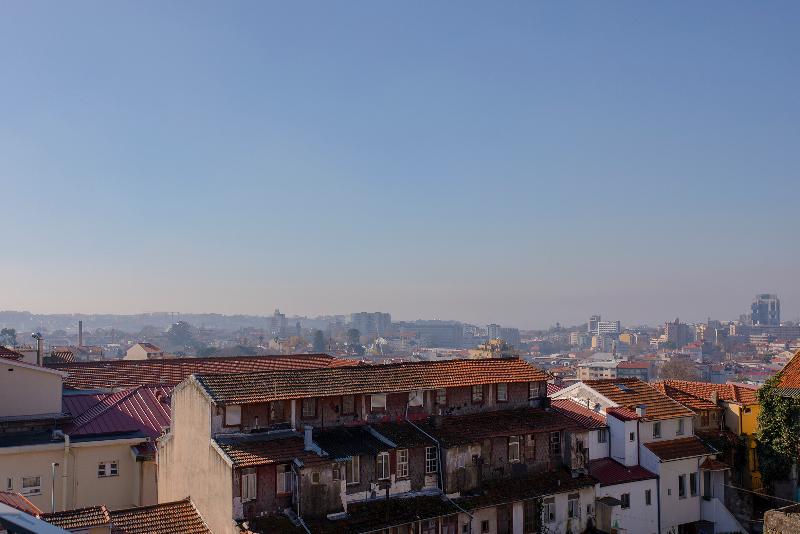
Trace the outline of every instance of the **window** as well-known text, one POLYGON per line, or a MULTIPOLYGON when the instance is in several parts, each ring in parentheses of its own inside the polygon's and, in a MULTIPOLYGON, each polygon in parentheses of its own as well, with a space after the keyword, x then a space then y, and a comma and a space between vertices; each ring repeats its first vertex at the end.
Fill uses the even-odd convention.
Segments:
POLYGON ((651 497, 652 497, 650 488, 649 490, 648 488, 646 491, 645 489, 645 505, 651 505, 652 500, 651 497))
POLYGON ((540 519, 536 517, 537 509, 537 505, 534 499, 524 501, 523 510, 523 529, 525 534, 539 533, 538 523, 540 519))
POLYGON ((332 477, 333 481, 339 481, 341 478, 341 466, 338 464, 334 464, 332 470, 332 477))
POLYGON ((242 486, 241 493, 243 502, 256 499, 257 493, 257 477, 255 468, 242 469, 242 475, 241 482, 242 486))
POLYGON ((8 491, 12 491, 13 489, 13 479, 10 477, 8 477, 6 483, 6 490, 8 491))
POLYGON ((483 520, 481 523, 481 532, 482 534, 489 533, 490 531, 490 524, 489 520, 483 520))
POLYGON ((711 482, 711 471, 704 471, 704 489, 703 491, 704 497, 710 498, 713 497, 713 494, 711 482))
POLYGON ((520 462, 520 436, 510 436, 508 439, 508 462, 520 462))
POLYGON ((652 427, 653 431, 653 437, 656 438, 660 438, 661 436, 661 423, 659 422, 654 422, 652 427))
POLYGON ((41 476, 34 476, 30 477, 22 477, 22 489, 21 494, 27 496, 35 495, 39 495, 42 493, 41 488, 41 476))
POLYGON ((371 411, 384 411, 386 408, 386 394, 374 394, 370 395, 371 411))
POLYGON ((560 434, 557 430, 556 432, 550 432, 550 449, 551 455, 559 456, 561 453, 561 440, 560 434))
POLYGON ((472 403, 478 403, 483 401, 483 385, 472 385, 472 403))
POLYGON ((508 402, 508 383, 497 383, 497 402, 508 402))
POLYGON ((436 390, 436 404, 442 406, 446 405, 447 401, 446 389, 442 388, 436 390))
POLYGON ((550 523, 555 521, 556 517, 556 507, 555 503, 554 498, 549 498, 544 500, 543 499, 542 507, 543 517, 544 521, 550 523))
POLYGON ((686 476, 685 474, 683 475, 679 475, 678 480, 678 495, 681 499, 686 497, 686 476))
POLYGON ((607 429, 599 429, 597 432, 597 439, 598 443, 606 443, 607 441, 607 429))
POLYGON ((312 418, 316 417, 316 398, 303 398, 302 401, 302 405, 301 418, 312 418))
POLYGON ((708 411, 702 411, 701 414, 701 426, 708 426, 709 424, 709 415, 708 411))
POLYGON ((98 463, 98 477, 105 477, 118 476, 118 463, 115 459, 115 461, 103 462, 98 463))
POLYGON ((580 518, 580 511, 579 494, 570 494, 568 497, 568 518, 580 518))
POLYGON ((629 441, 631 442, 635 441, 635 434, 634 432, 630 432, 629 435, 629 441))
POLYGON ((404 478, 409 476, 409 453, 408 449, 398 449, 397 452, 397 478, 404 478))
POLYGON ((241 406, 237 405, 229 405, 225 407, 225 419, 224 424, 227 426, 236 426, 241 424, 241 406))
POLYGON ((438 461, 437 452, 435 447, 426 447, 426 474, 431 474, 437 472, 438 465, 438 461))
POLYGON ((408 405, 412 407, 416 407, 423 406, 424 402, 424 395, 423 391, 419 390, 413 390, 408 393, 408 405))
POLYGON ((354 395, 346 395, 342 397, 342 414, 351 414, 355 413, 355 399, 354 395))
POLYGON ((529 382, 529 399, 537 398, 539 393, 538 382, 529 382))
POLYGON ((384 480, 389 478, 390 476, 389 455, 388 452, 380 452, 377 457, 377 466, 376 470, 377 474, 379 480, 384 480))
POLYGON ((622 493, 620 497, 621 504, 621 508, 625 509, 630 508, 630 494, 628 493, 622 493))
POLYGON ((690 492, 691 496, 697 496, 698 494, 697 474, 698 473, 694 472, 689 474, 689 482, 690 492))
POLYGON ((270 422, 272 423, 285 422, 285 401, 274 401, 270 403, 270 422))
POLYGON ((311 483, 315 485, 321 484, 320 483, 320 473, 316 471, 315 471, 311 473, 311 483))
POLYGON ((438 520, 434 519, 430 519, 422 522, 421 525, 421 534, 437 534, 438 530, 438 520))
POLYGON ((347 484, 356 484, 360 482, 360 461, 358 456, 353 456, 352 459, 346 462, 346 478, 347 484))
POLYGON ((684 420, 685 419, 682 418, 678 419, 678 427, 676 433, 676 435, 683 435, 684 433, 684 420))
POLYGON ((278 494, 287 494, 292 492, 292 472, 289 465, 277 465, 277 475, 276 490, 278 494))

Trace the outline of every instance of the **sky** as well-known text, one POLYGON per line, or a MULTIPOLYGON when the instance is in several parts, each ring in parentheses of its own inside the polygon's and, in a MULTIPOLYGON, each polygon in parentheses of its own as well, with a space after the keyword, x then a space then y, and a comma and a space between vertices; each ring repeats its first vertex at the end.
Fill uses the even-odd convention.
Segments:
POLYGON ((630 324, 739 318, 756 293, 775 292, 781 296, 784 320, 800 318, 799 241, 796 219, 800 162, 800 2, 374 2, 102 2, 0 2, 0 201, 3 210, 0 308, 38 312, 129 313, 160 311, 270 314, 275 307, 293 316, 385 310, 398 319, 439 318, 531 328, 584 322, 593 312, 630 324))

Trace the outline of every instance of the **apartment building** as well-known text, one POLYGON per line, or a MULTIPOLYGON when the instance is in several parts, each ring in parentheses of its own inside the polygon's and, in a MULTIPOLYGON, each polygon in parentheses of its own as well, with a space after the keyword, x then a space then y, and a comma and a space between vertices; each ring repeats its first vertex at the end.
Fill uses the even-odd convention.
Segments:
POLYGON ((222 534, 248 528, 254 532, 287 530, 300 523, 313 532, 476 532, 537 532, 543 523, 552 532, 578 532, 594 522, 595 479, 589 475, 592 432, 597 430, 547 406, 547 374, 517 358, 486 360, 458 360, 221 375, 193 375, 175 388, 172 397, 173 423, 169 432, 159 440, 159 495, 166 500, 189 494, 215 534, 222 534))
MULTIPOLYGON (((552 399, 572 400, 591 410, 605 414, 609 429, 610 459, 632 470, 641 468, 658 476, 656 489, 659 503, 658 531, 664 534, 672 532, 681 533, 745 531, 724 504, 724 488, 729 467, 716 459, 718 452, 694 435, 694 412, 679 402, 664 394, 654 387, 635 378, 610 380, 592 380, 579 382, 553 393, 552 399)), ((637 491, 641 505, 653 499, 652 488, 649 495, 637 491)))

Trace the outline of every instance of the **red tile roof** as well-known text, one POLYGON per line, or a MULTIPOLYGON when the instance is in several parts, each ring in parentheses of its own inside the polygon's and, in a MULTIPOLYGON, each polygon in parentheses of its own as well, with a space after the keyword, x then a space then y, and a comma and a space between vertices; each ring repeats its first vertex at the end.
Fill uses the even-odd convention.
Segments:
POLYGON ((628 408, 622 407, 621 408, 613 407, 606 410, 607 416, 612 416, 620 420, 625 421, 630 421, 639 419, 638 415, 635 411, 628 408))
POLYGON ((696 397, 683 390, 676 388, 662 382, 656 382, 652 384, 654 388, 691 409, 695 411, 706 410, 713 410, 717 409, 721 410, 721 408, 708 400, 696 397))
POLYGON ((556 384, 548 383, 547 386, 547 395, 550 396, 564 388, 563 387, 556 384))
POLYGON ((304 451, 304 438, 294 435, 286 437, 277 437, 252 435, 243 437, 230 437, 220 436, 215 440, 220 449, 224 452, 236 467, 249 467, 292 462, 296 457, 305 465, 326 461, 314 452, 304 451))
POLYGON ((23 359, 24 355, 18 352, 1 345, 0 346, 0 358, 2 358, 14 360, 18 360, 23 359))
POLYGON ((798 351, 780 372, 778 386, 782 388, 791 389, 800 389, 800 351, 798 351))
POLYGON ((149 386, 174 386, 193 374, 220 374, 293 369, 311 369, 358 364, 354 361, 338 359, 326 354, 296 354, 292 355, 194 358, 162 359, 152 360, 116 360, 49 364, 51 368, 66 372, 70 375, 65 380, 65 385, 77 389, 111 389, 123 387, 128 388, 142 385, 149 386))
POLYGON ((194 377, 216 404, 244 404, 265 402, 274 400, 358 394, 403 392, 420 389, 431 389, 497 383, 544 381, 549 378, 546 373, 518 358, 498 359, 453 360, 439 361, 410 362, 382 365, 367 365, 331 368, 220 375, 201 375, 194 377))
POLYGON ((555 399, 551 401, 552 407, 568 417, 574 420, 584 427, 590 429, 605 428, 607 424, 605 417, 601 414, 594 411, 570 399, 555 399))
POLYGON ((710 457, 709 457, 704 460, 698 468, 711 471, 718 471, 730 469, 728 465, 722 462, 710 457))
POLYGON ((184 500, 147 506, 110 511, 104 505, 45 514, 40 519, 66 530, 83 529, 94 526, 111 525, 111 533, 122 534, 212 534, 208 528, 189 498, 184 500))
POLYGON ((643 445, 650 450, 659 458, 666 461, 683 458, 712 454, 716 454, 718 451, 712 449, 706 445, 697 437, 693 436, 685 438, 646 443, 643 445))
POLYGON ((633 369, 649 369, 651 366, 651 364, 646 362, 639 362, 623 361, 618 364, 616 368, 633 369))
POLYGON ((67 350, 61 350, 57 351, 55 350, 51 352, 48 358, 48 363, 71 363, 75 361, 74 352, 67 350))
POLYGON ((0 502, 30 515, 37 516, 41 514, 41 510, 32 503, 24 496, 18 493, 12 492, 0 491, 0 502))
POLYGON ((63 398, 67 410, 73 415, 74 419, 66 430, 70 436, 127 432, 139 430, 146 436, 154 439, 161 435, 162 431, 170 425, 171 417, 169 398, 172 388, 156 387, 138 387, 105 395, 68 395, 63 398), (86 407, 86 403, 96 400, 92 406, 75 416, 74 412, 86 407))
POLYGON ((695 414, 683 405, 672 399, 647 383, 635 378, 626 378, 622 379, 586 380, 585 384, 620 406, 634 411, 638 405, 645 405, 644 420, 664 419, 678 417, 692 416, 695 414))
POLYGON ((758 404, 757 393, 757 388, 745 386, 746 385, 729 383, 723 384, 716 384, 705 382, 700 382, 677 380, 667 380, 659 383, 668 395, 683 403, 689 405, 678 398, 672 396, 671 391, 676 393, 681 392, 695 399, 707 401, 713 406, 711 402, 712 391, 717 393, 718 399, 743 405, 751 405, 758 404))
POLYGON ((593 460, 589 462, 589 474, 598 480, 602 486, 607 486, 644 480, 657 478, 657 475, 647 470, 639 465, 629 466, 625 466, 610 458, 603 458, 601 459, 593 460))
POLYGON ((107 508, 101 505, 74 509, 51 513, 42 514, 41 519, 46 522, 66 530, 80 529, 109 524, 111 519, 107 508))

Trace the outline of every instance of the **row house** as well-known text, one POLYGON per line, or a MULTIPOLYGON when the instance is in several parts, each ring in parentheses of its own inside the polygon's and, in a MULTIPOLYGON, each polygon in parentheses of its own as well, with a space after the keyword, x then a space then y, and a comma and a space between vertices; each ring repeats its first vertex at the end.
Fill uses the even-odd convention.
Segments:
MULTIPOLYGON (((635 378, 631 379, 593 380, 576 383, 552 394, 554 399, 568 399, 588 409, 605 414, 609 430, 609 459, 633 470, 643 469, 657 476, 657 487, 644 489, 626 498, 628 507, 636 501, 646 509, 647 503, 657 499, 657 531, 661 533, 675 532, 689 534, 744 530, 723 503, 729 467, 715 459, 718 452, 694 434, 694 412, 649 384, 635 378)), ((629 520, 628 525, 637 523, 629 520)))
POLYGON ((458 360, 225 375, 194 375, 175 388, 172 397, 173 423, 168 433, 159 440, 159 494, 166 499, 189 494, 215 533, 278 530, 274 523, 286 516, 316 532, 536 532, 544 520, 553 532, 579 532, 593 523, 595 479, 589 475, 591 442, 597 431, 548 406, 546 373, 516 358, 488 360, 458 360))

